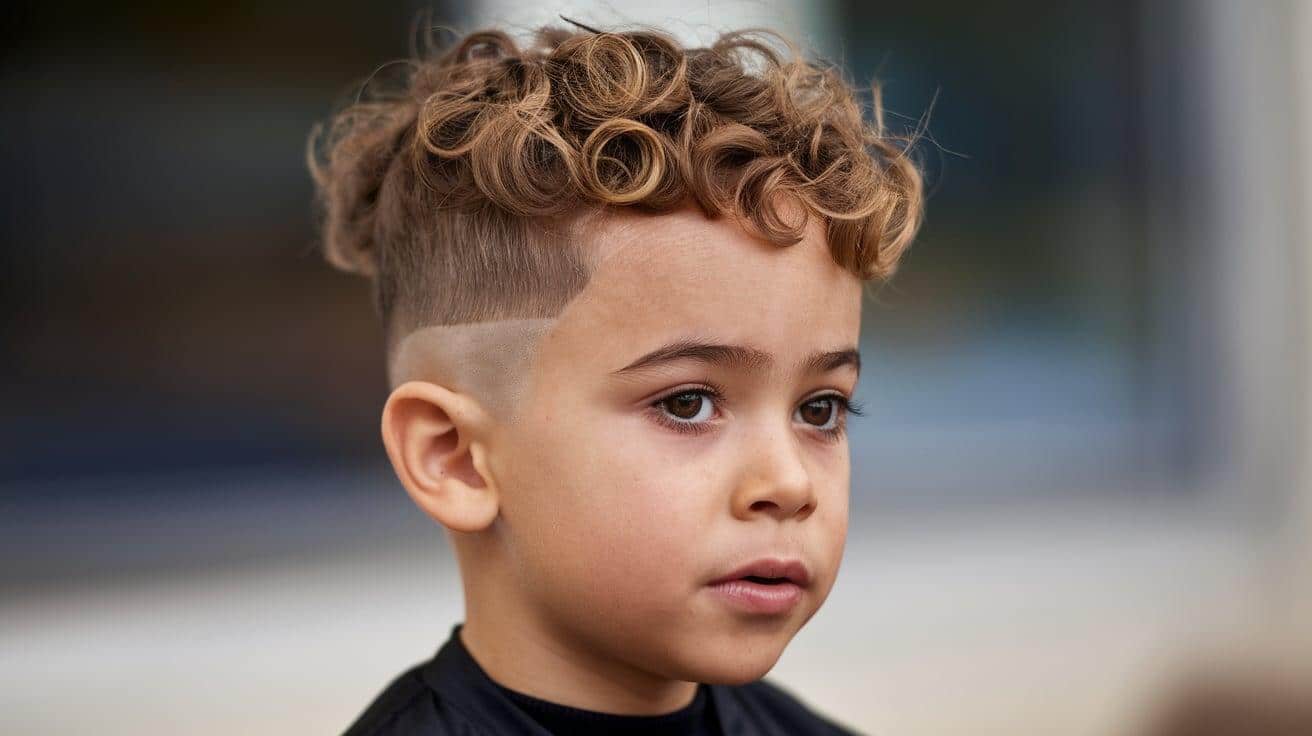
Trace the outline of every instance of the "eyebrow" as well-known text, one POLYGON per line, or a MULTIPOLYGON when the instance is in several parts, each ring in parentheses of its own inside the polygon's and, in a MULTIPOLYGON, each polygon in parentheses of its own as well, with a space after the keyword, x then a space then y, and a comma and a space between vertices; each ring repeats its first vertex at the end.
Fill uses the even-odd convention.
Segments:
MULTIPOLYGON (((643 371, 668 363, 681 360, 691 360, 709 365, 730 367, 752 372, 760 372, 774 367, 774 359, 770 353, 746 346, 716 343, 693 339, 682 339, 651 351, 623 368, 613 371, 612 375, 624 375, 643 371)), ((816 352, 800 361, 794 368, 804 374, 828 372, 850 364, 860 374, 860 353, 854 346, 841 349, 816 352)))

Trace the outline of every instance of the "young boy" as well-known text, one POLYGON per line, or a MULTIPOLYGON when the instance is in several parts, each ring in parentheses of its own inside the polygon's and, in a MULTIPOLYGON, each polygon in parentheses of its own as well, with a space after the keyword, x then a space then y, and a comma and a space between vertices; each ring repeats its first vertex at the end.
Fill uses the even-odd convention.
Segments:
POLYGON ((889 277, 922 220, 922 180, 899 140, 885 135, 877 89, 870 123, 838 70, 781 53, 755 35, 728 33, 708 48, 687 48, 657 31, 602 32, 581 26, 579 31, 543 28, 525 49, 499 30, 471 33, 442 54, 412 59, 400 90, 358 101, 313 135, 310 161, 323 205, 326 256, 335 266, 369 275, 386 332, 391 393, 382 412, 382 439, 400 481, 415 503, 446 530, 461 569, 466 615, 432 659, 400 674, 350 727, 347 734, 850 734, 763 677, 827 597, 838 572, 848 525, 849 449, 843 432, 860 366, 857 348, 864 283, 889 277))

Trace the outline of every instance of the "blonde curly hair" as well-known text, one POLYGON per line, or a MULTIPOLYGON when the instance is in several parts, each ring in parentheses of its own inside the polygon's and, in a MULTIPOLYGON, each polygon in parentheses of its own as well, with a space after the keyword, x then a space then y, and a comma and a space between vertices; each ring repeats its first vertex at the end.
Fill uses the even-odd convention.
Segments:
POLYGON ((411 53, 400 83, 382 89, 367 80, 356 100, 311 131, 307 156, 321 213, 324 254, 332 265, 373 278, 375 303, 390 345, 421 326, 554 316, 588 283, 589 261, 572 243, 570 227, 584 213, 619 206, 661 212, 691 201, 709 217, 734 216, 752 233, 785 247, 801 240, 809 216, 823 217, 833 260, 864 281, 888 279, 922 222, 923 180, 910 152, 915 136, 894 136, 885 131, 879 86, 873 85, 873 120, 867 121, 853 89, 835 66, 805 60, 790 41, 767 30, 725 32, 707 48, 686 48, 667 34, 653 29, 601 32, 577 24, 579 31, 543 26, 525 48, 497 29, 472 32, 440 52, 411 53), (785 55, 765 41, 771 37, 783 43, 785 55))

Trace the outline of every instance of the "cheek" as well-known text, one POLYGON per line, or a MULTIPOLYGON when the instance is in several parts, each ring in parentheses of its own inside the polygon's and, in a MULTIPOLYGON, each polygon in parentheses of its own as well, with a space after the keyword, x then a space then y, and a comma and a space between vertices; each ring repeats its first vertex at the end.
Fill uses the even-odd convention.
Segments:
POLYGON ((663 437, 648 417, 609 414, 596 421, 585 421, 584 413, 564 406, 542 414, 535 426, 525 425, 514 448, 502 510, 515 537, 511 542, 534 575, 570 578, 587 590, 617 594, 650 592, 653 585, 687 585, 699 575, 696 541, 703 536, 713 512, 713 493, 707 471, 688 458, 687 442, 680 449, 677 437, 663 437))
POLYGON ((589 553, 588 561, 578 572, 605 587, 604 597, 623 601, 624 606, 658 607, 661 601, 686 591, 700 573, 698 540, 704 537, 695 515, 678 502, 676 490, 658 483, 648 481, 628 484, 619 481, 613 488, 620 498, 599 523, 581 532, 587 534, 589 553))
POLYGON ((832 585, 837 574, 844 552, 849 522, 850 487, 850 472, 847 453, 844 449, 840 462, 825 466, 829 469, 822 472, 823 484, 817 512, 814 519, 816 527, 817 554, 823 555, 829 576, 828 585, 832 585))
POLYGON ((557 488, 569 501, 555 508, 551 519, 537 519, 536 537, 543 541, 532 552, 531 570, 539 583, 550 583, 537 594, 547 606, 575 620, 608 620, 618 631, 648 631, 684 616, 689 595, 695 592, 705 571, 704 526, 693 504, 695 489, 670 482, 668 474, 646 473, 615 455, 603 462, 595 459, 569 477, 574 486, 557 488))
POLYGON ((703 539, 713 514, 714 490, 709 472, 688 459, 659 429, 642 425, 650 419, 635 417, 617 421, 608 434, 609 445, 591 465, 588 479, 578 479, 589 484, 590 512, 580 511, 580 519, 586 516, 591 521, 579 532, 587 534, 599 548, 593 563, 593 573, 606 576, 613 584, 626 585, 640 575, 639 585, 658 585, 664 580, 681 582, 691 569, 695 574, 699 539, 703 539))
POLYGON ((828 470, 825 479, 826 487, 830 489, 826 499, 833 513, 839 519, 834 519, 829 523, 841 523, 841 527, 844 531, 847 525, 851 487, 850 460, 850 450, 844 442, 836 456, 836 462, 827 466, 828 470))

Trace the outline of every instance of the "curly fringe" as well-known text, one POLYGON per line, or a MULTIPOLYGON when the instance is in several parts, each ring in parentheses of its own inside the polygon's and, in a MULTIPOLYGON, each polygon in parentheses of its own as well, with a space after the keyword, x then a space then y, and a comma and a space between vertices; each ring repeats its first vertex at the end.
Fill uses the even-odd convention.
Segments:
POLYGON ((806 61, 793 43, 770 31, 756 29, 724 33, 709 48, 686 48, 659 31, 590 32, 544 27, 524 49, 502 31, 471 32, 448 50, 405 60, 401 84, 350 105, 312 133, 308 158, 324 213, 325 257, 340 269, 389 278, 387 264, 421 264, 421 256, 386 253, 391 248, 415 247, 435 219, 457 213, 507 222, 562 219, 589 207, 628 206, 662 212, 690 199, 709 216, 734 215, 753 233, 782 246, 800 241, 810 216, 823 217, 834 261, 864 281, 890 277, 924 217, 921 172, 909 153, 919 134, 897 137, 885 129, 879 85, 872 84, 873 114, 867 122, 855 92, 835 66, 806 61), (800 205, 801 219, 783 217, 785 201, 800 205), (787 54, 765 42, 780 41, 787 54))

